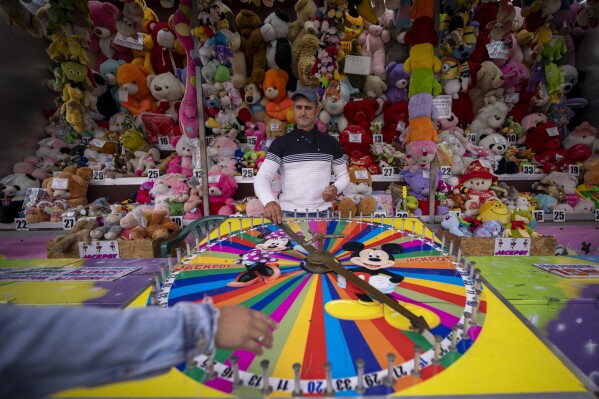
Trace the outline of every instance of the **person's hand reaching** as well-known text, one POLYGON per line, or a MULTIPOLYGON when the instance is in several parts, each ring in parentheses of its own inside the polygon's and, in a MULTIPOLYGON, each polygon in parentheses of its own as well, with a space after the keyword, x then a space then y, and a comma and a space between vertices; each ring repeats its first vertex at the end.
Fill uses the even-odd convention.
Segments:
POLYGON ((271 221, 276 224, 282 223, 282 212, 279 204, 275 201, 270 201, 272 202, 267 203, 265 207, 264 208, 264 216, 271 221))
POLYGON ((334 185, 330 185, 326 187, 322 193, 322 197, 324 201, 329 202, 330 202, 334 201, 337 195, 337 187, 334 185))
POLYGON ((272 348, 273 342, 273 338, 272 331, 278 327, 277 323, 266 315, 260 312, 241 306, 229 306, 220 308, 220 311, 215 342, 216 346, 223 349, 241 349, 250 351, 258 355, 263 354, 263 347, 272 348))

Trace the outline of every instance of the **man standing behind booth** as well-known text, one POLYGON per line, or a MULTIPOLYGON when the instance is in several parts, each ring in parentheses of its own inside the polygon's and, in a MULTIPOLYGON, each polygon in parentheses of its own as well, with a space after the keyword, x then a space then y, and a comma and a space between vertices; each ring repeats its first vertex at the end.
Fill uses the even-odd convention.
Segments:
POLYGON ((292 95, 296 124, 291 132, 274 140, 254 180, 254 191, 265 208, 264 213, 265 217, 276 223, 282 222, 282 216, 293 216, 297 213, 297 217, 322 217, 326 215, 338 193, 342 192, 350 182, 342 150, 337 140, 330 136, 319 132, 315 123, 320 111, 319 97, 312 89, 300 88, 292 95), (272 195, 270 183, 280 169, 281 175, 282 191, 278 200, 272 195), (331 170, 336 178, 334 184, 330 184, 331 170))

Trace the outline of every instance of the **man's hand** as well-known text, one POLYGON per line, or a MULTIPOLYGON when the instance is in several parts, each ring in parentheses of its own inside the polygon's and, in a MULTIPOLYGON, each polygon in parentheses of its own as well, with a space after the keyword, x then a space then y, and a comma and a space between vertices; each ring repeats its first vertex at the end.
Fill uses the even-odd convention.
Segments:
POLYGON ((322 193, 322 197, 325 202, 330 202, 334 201, 337 195, 337 187, 334 185, 330 185, 326 187, 322 193))
POLYGON ((219 309, 220 313, 215 341, 217 347, 223 349, 241 349, 250 351, 258 355, 263 355, 263 347, 272 348, 273 342, 273 338, 272 331, 278 327, 277 323, 266 315, 260 312, 241 306, 227 306, 219 309))
POLYGON ((264 216, 276 224, 282 223, 282 214, 280 206, 276 201, 272 201, 268 203, 267 203, 265 207, 264 208, 264 216))

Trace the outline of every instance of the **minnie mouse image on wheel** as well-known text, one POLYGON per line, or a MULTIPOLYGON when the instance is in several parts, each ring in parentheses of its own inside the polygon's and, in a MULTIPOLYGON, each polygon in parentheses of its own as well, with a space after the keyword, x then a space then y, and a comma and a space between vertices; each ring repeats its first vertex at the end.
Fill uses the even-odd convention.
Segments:
MULTIPOLYGON (((402 276, 385 269, 395 266, 394 254, 403 253, 403 248, 400 244, 394 243, 383 244, 380 248, 366 248, 363 243, 353 241, 343 244, 342 249, 346 251, 352 251, 350 262, 360 267, 351 269, 352 273, 395 301, 399 298, 395 290, 405 278, 402 276)), ((329 301, 325 306, 326 312, 333 317, 344 320, 370 320, 383 317, 391 326, 403 330, 410 330, 410 321, 383 303, 373 300, 367 293, 338 274, 337 279, 337 285, 358 299, 342 299, 329 301)), ((432 329, 441 322, 439 317, 433 312, 411 303, 397 301, 404 307, 419 316, 423 316, 432 329)))
POLYGON ((235 260, 235 263, 244 265, 247 270, 236 276, 235 280, 227 284, 227 286, 234 287, 244 287, 261 281, 269 283, 277 279, 280 275, 280 270, 277 262, 277 258, 272 256, 271 253, 280 252, 291 248, 292 241, 283 230, 277 230, 266 234, 262 234, 258 237, 263 239, 251 251, 241 254, 239 259, 235 260))

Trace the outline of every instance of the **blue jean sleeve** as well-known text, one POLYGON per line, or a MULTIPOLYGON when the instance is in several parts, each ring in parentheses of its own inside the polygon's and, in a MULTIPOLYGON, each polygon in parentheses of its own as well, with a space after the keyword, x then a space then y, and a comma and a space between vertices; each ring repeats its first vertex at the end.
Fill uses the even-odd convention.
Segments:
POLYGON ((131 379, 142 378, 168 371, 170 367, 189 362, 193 357, 213 350, 219 311, 210 304, 179 303, 172 308, 132 308, 124 310, 86 307, 33 307, 10 305, 0 305, 0 341, 2 346, 0 360, 0 398, 35 398, 72 387, 97 385, 131 379))

